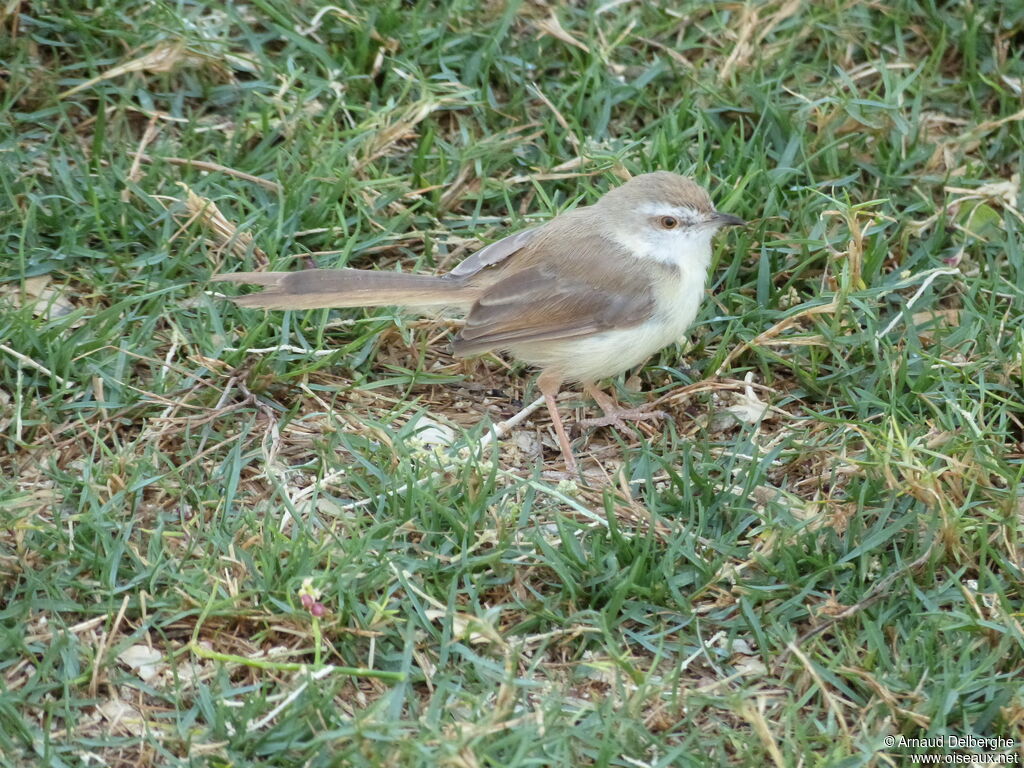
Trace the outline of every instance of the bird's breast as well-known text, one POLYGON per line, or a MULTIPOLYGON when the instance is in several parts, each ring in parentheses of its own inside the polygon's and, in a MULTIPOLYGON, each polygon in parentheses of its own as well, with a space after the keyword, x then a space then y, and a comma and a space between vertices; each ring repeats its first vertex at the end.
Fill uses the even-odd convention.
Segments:
POLYGON ((689 264, 676 264, 670 271, 666 269, 664 277, 654 283, 655 320, 663 326, 666 334, 674 341, 684 334, 695 318, 704 295, 708 269, 704 263, 689 264))

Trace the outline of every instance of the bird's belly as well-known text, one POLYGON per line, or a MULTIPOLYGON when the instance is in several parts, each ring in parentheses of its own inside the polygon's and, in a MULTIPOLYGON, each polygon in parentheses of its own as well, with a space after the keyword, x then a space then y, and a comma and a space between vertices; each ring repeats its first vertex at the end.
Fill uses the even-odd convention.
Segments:
POLYGON ((639 365, 661 349, 675 342, 682 333, 662 322, 652 320, 635 327, 608 331, 579 340, 571 353, 572 358, 567 379, 585 383, 612 376, 639 365))
POLYGON ((660 313, 650 320, 635 326, 604 331, 590 336, 515 346, 510 350, 516 357, 541 368, 560 372, 566 381, 589 383, 614 375, 643 363, 656 352, 680 339, 696 314, 696 306, 691 312, 674 312, 667 316, 660 313))

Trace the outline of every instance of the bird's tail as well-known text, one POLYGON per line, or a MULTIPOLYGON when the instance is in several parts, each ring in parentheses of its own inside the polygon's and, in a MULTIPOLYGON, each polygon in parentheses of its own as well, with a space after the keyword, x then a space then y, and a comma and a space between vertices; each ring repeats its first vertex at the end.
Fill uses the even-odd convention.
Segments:
POLYGON ((313 269, 291 272, 247 272, 216 275, 211 280, 263 286, 265 291, 231 298, 239 306, 282 310, 379 306, 448 307, 467 307, 477 298, 478 290, 463 280, 451 278, 393 272, 350 269, 313 269))

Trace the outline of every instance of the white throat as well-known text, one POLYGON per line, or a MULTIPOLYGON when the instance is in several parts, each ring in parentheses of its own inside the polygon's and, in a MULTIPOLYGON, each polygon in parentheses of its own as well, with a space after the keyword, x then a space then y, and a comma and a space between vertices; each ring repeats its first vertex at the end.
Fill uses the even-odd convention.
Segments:
POLYGON ((711 242, 715 231, 709 227, 698 227, 690 229, 673 231, 662 231, 648 230, 640 232, 620 231, 607 232, 609 237, 636 257, 660 262, 677 266, 683 274, 694 276, 703 272, 700 282, 703 286, 711 259, 711 242))

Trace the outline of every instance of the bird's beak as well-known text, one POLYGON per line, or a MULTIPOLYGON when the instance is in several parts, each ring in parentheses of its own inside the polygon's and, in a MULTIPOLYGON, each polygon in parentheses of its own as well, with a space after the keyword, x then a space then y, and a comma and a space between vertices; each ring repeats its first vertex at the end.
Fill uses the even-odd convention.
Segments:
POLYGON ((731 226, 741 226, 746 224, 745 220, 739 217, 730 214, 714 211, 710 220, 720 227, 731 226))

